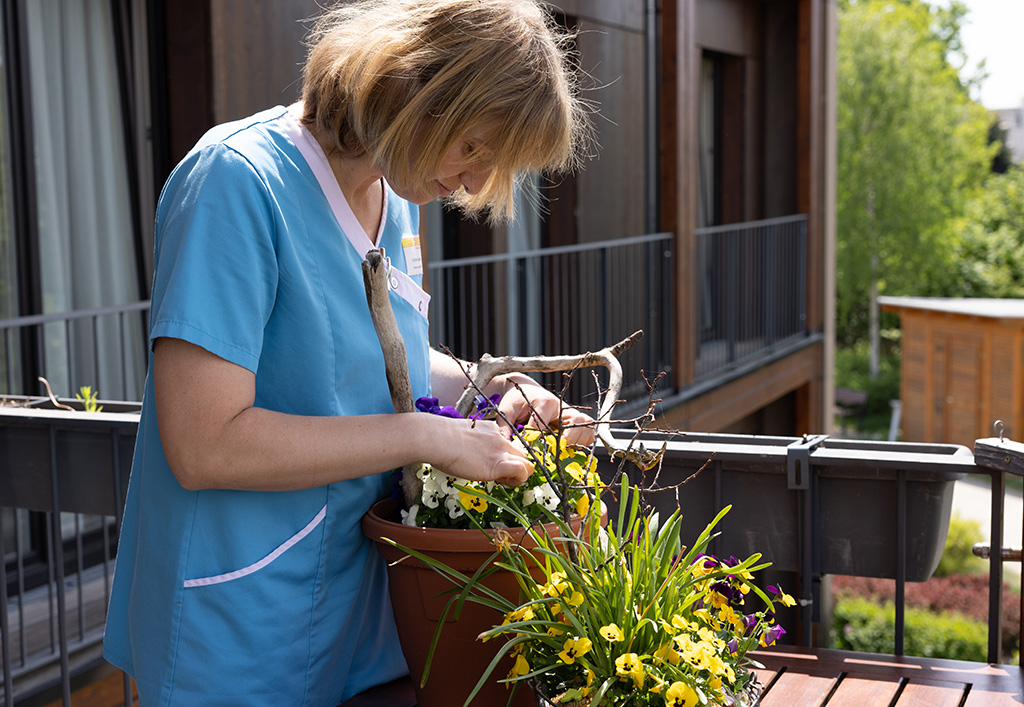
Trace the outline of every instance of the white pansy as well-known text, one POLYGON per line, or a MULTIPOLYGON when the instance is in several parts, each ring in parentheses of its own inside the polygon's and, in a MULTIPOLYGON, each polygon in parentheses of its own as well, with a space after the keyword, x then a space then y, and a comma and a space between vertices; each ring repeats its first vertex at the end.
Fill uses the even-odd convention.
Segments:
POLYGON ((428 494, 444 497, 447 493, 443 481, 443 474, 431 473, 426 475, 423 481, 423 495, 425 498, 428 494))
POLYGON ((432 488, 428 489, 425 483, 422 495, 423 504, 429 508, 437 508, 442 500, 444 500, 445 496, 443 489, 435 484, 432 488))
POLYGON ((417 503, 411 507, 408 511, 403 509, 401 512, 402 524, 409 526, 416 527, 416 517, 420 507, 417 503))
POLYGON ((461 481, 452 476, 445 474, 439 474, 439 483, 442 487, 447 495, 451 497, 457 497, 459 493, 459 489, 455 485, 461 481))
POLYGON ((445 505, 448 511, 449 516, 454 519, 464 515, 464 510, 457 496, 449 496, 445 498, 445 505))
POLYGON ((544 483, 534 489, 534 496, 535 502, 539 503, 549 510, 554 510, 559 505, 559 498, 548 482, 544 483))
POLYGON ((531 488, 524 491, 522 499, 524 507, 531 505, 535 502, 536 498, 536 488, 531 488))

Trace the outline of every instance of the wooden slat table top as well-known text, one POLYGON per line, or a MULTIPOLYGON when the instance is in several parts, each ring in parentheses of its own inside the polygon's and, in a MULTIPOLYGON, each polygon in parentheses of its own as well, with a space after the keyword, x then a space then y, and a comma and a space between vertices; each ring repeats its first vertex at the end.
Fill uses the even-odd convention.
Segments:
MULTIPOLYGON (((1024 705, 1024 674, 1019 666, 995 665, 947 660, 903 657, 823 649, 782 646, 756 652, 751 656, 765 667, 756 671, 765 688, 760 702, 763 707, 982 707, 1007 707, 1024 705)), ((345 702, 340 707, 415 707, 415 699, 410 680, 403 679, 364 693, 345 702)))
POLYGON ((756 652, 752 656, 766 667, 758 673, 766 687, 762 697, 762 705, 796 705, 842 707, 857 705, 873 705, 903 707, 958 707, 962 705, 1024 705, 1024 674, 1018 666, 996 665, 949 660, 900 657, 844 651, 783 646, 756 652), (830 679, 835 688, 821 697, 821 689, 830 679))

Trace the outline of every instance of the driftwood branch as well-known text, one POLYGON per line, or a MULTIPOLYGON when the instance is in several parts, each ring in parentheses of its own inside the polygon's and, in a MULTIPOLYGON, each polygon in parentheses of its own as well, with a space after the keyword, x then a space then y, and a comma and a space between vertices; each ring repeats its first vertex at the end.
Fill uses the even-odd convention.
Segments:
POLYGON ((664 450, 653 452, 642 447, 623 446, 612 436, 610 427, 614 406, 618 403, 623 381, 623 375, 618 356, 630 348, 643 337, 643 330, 638 330, 622 341, 598 351, 570 356, 502 357, 496 358, 485 353, 477 363, 471 378, 471 383, 463 393, 456 405, 456 410, 465 417, 469 414, 478 391, 482 391, 490 381, 501 375, 515 373, 574 371, 595 366, 605 366, 609 372, 609 385, 603 396, 596 418, 597 422, 595 434, 611 454, 623 457, 646 470, 656 464, 664 450))
MULTIPOLYGON (((495 358, 486 353, 477 363, 468 385, 456 405, 456 409, 466 418, 471 412, 475 397, 497 376, 513 373, 573 371, 596 366, 605 366, 609 371, 609 384, 598 410, 595 434, 612 455, 625 458, 646 470, 656 465, 664 451, 653 452, 642 447, 636 448, 631 444, 623 446, 612 436, 610 428, 612 411, 619 400, 623 376, 618 357, 643 337, 643 331, 638 331, 621 341, 598 351, 572 356, 503 357, 495 358)), ((379 250, 370 250, 362 266, 365 290, 372 320, 380 342, 384 358, 388 385, 395 413, 411 412, 415 410, 407 364, 404 343, 392 310, 388 294, 388 276, 384 259, 379 250)), ((403 490, 407 509, 413 506, 423 489, 418 473, 424 466, 418 463, 403 467, 403 490)))
MULTIPOLYGON (((416 412, 409 375, 404 342, 392 309, 389 298, 388 273, 380 250, 370 250, 362 265, 364 285, 372 321, 380 342, 384 360, 387 381, 395 413, 416 412)), ((412 508, 422 489, 422 482, 418 473, 424 466, 419 463, 403 466, 403 492, 407 508, 412 508)))

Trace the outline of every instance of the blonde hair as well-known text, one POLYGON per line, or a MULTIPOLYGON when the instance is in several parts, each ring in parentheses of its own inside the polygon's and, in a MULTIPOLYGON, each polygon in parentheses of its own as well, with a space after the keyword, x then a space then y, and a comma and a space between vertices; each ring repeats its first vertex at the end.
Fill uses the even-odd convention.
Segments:
POLYGON ((434 173, 448 150, 472 127, 496 126, 493 136, 473 157, 493 169, 477 195, 460 193, 452 199, 472 216, 487 212, 493 223, 513 217, 516 179, 526 174, 567 171, 577 168, 591 132, 586 106, 579 96, 572 34, 560 28, 535 0, 358 0, 336 6, 321 17, 314 30, 303 76, 304 123, 336 138, 335 149, 350 155, 369 153, 375 163, 401 182, 434 173), (419 150, 414 163, 410 164, 410 148, 415 139, 419 150))

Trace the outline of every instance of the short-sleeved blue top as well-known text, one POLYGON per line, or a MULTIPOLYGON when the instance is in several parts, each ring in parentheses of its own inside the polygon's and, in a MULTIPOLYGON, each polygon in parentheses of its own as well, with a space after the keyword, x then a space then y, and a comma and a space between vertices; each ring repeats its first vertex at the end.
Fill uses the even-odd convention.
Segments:
MULTIPOLYGON (((178 485, 162 451, 153 402, 152 353, 118 553, 105 638, 105 657, 135 678, 143 705, 331 706, 364 689, 407 673, 397 640, 382 561, 360 530, 360 518, 370 505, 391 491, 390 473, 294 492, 190 491, 178 485)), ((286 108, 279 107, 212 130, 173 172, 161 196, 156 219, 156 256, 150 336, 184 339, 255 373, 256 406, 299 415, 334 416, 392 412, 381 351, 366 304, 360 264, 370 239, 344 232, 335 215, 337 193, 329 196, 296 143, 300 128, 286 108)), ((391 302, 405 341, 414 395, 430 392, 425 303, 418 277, 407 277, 403 247, 418 231, 417 209, 386 189, 385 218, 378 237, 403 285, 391 292, 391 302)))

